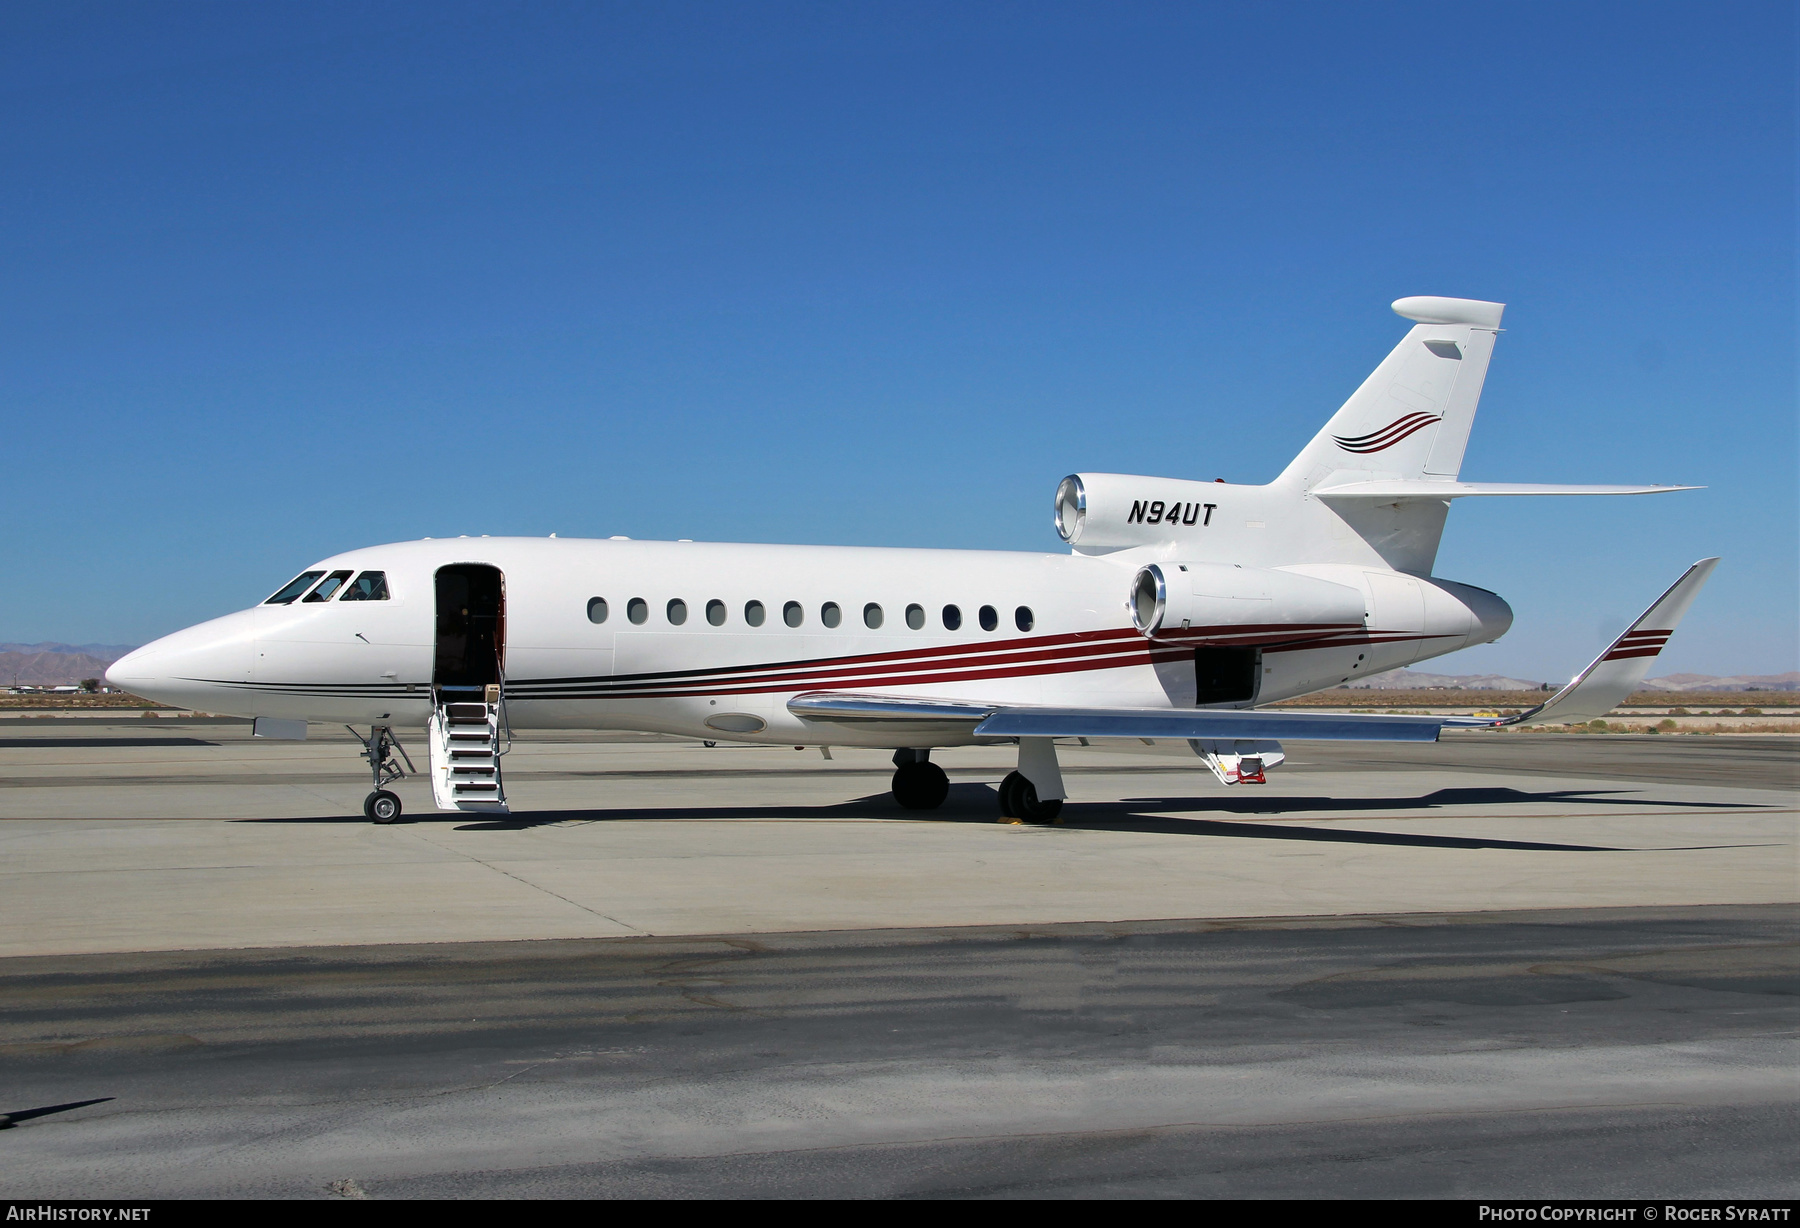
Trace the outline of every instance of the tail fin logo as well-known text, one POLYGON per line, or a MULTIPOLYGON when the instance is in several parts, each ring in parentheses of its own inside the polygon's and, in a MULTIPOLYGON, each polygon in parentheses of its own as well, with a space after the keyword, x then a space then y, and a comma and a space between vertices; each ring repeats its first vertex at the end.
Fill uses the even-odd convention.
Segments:
POLYGON ((1363 435, 1351 437, 1333 436, 1334 442, 1345 451, 1360 454, 1379 452, 1396 444, 1420 430, 1441 421, 1439 416, 1419 412, 1415 412, 1401 417, 1384 427, 1363 435))

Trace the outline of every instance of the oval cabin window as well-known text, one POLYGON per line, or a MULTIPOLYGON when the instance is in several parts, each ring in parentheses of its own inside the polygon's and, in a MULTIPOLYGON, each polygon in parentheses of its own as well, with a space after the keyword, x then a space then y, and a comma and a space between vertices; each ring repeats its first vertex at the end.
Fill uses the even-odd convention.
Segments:
POLYGON ((1027 632, 1032 630, 1035 623, 1033 612, 1029 607, 1021 606, 1015 610, 1015 624, 1020 631, 1027 632))
POLYGON ((946 605, 942 611, 942 621, 945 629, 953 631, 960 629, 962 622, 962 617, 959 606, 953 605, 946 605))
POLYGON ((671 599, 666 605, 666 613, 667 621, 672 625, 680 626, 685 623, 687 616, 687 609, 685 601, 681 599, 671 599))
POLYGON ((764 623, 766 615, 763 602, 753 600, 746 603, 744 611, 744 618, 747 625, 754 627, 760 627, 764 623))
POLYGON ((834 602, 826 602, 821 608, 821 621, 827 628, 835 628, 840 625, 842 617, 841 610, 838 604, 834 602))
POLYGON ((871 629, 877 629, 882 626, 884 617, 882 607, 878 604, 870 603, 865 606, 863 614, 865 625, 871 629))
POLYGON ((587 617, 590 622, 596 624, 604 623, 608 616, 608 605, 605 599, 600 597, 594 597, 587 603, 587 617))
POLYGON ((997 611, 991 606, 980 606, 978 617, 982 630, 991 632, 997 628, 998 622, 997 611))
POLYGON ((790 601, 784 604, 783 613, 783 618, 786 625, 791 628, 796 628, 802 625, 803 619, 803 608, 798 602, 790 601))
POLYGON ((708 601, 706 608, 706 617, 709 624, 716 627, 721 626, 725 623, 727 615, 726 607, 723 601, 716 599, 708 601))
POLYGON ((648 613, 647 602, 642 598, 633 598, 628 603, 627 611, 629 620, 632 624, 641 625, 646 622, 648 613))
POLYGON ((905 619, 907 626, 913 630, 922 630, 925 624, 925 613, 921 605, 911 604, 906 607, 905 619))

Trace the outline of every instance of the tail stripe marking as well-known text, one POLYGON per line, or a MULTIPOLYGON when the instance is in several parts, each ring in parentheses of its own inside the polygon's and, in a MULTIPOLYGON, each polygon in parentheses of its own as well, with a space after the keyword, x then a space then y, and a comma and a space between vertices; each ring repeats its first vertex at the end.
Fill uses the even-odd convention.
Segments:
POLYGON ((1358 454, 1366 454, 1381 451, 1396 444, 1416 432, 1440 421, 1438 416, 1415 411, 1396 420, 1385 427, 1359 436, 1333 436, 1333 440, 1344 450, 1358 454))

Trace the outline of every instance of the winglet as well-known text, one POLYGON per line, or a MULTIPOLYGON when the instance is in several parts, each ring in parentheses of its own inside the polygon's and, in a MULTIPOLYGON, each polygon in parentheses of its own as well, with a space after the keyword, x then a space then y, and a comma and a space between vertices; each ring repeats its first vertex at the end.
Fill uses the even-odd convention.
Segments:
POLYGON ((1520 715, 1497 721, 1451 721, 1446 724, 1513 725, 1523 723, 1572 723, 1604 716, 1639 687, 1652 663, 1697 596, 1720 559, 1715 557, 1698 561, 1613 643, 1547 702, 1520 715))

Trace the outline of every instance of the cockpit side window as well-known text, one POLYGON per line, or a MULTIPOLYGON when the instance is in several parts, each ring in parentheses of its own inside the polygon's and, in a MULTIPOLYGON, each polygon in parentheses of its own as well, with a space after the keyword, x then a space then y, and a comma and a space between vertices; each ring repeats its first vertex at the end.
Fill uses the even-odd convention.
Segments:
POLYGON ((268 599, 264 604, 290 604, 314 584, 324 573, 320 571, 308 571, 297 577, 268 599))
POLYGON ((332 596, 337 590, 352 574, 350 570, 334 571, 315 589, 305 597, 303 603, 330 601, 332 596))
POLYGON ((360 574, 347 586, 340 599, 344 601, 389 600, 389 594, 384 571, 365 571, 360 574))

